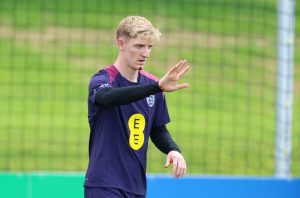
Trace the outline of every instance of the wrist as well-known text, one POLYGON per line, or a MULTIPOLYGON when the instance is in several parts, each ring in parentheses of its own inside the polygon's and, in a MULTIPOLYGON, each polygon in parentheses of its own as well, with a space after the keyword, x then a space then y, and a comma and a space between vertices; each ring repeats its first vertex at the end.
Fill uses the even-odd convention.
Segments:
POLYGON ((164 91, 161 86, 161 82, 159 80, 156 84, 158 89, 162 92, 164 92, 164 91))
POLYGON ((177 153, 182 154, 181 151, 177 145, 176 146, 171 148, 169 152, 167 152, 168 154, 172 152, 173 153, 177 153))

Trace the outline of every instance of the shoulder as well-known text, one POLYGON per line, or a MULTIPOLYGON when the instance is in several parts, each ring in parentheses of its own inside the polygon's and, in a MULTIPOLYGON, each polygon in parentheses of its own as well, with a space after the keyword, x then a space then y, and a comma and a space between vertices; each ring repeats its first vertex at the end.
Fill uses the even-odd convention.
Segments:
POLYGON ((114 65, 112 65, 102 70, 99 71, 102 72, 106 74, 108 76, 110 83, 115 80, 115 79, 119 73, 119 72, 114 65))
POLYGON ((91 82, 96 81, 106 81, 110 83, 115 80, 116 77, 119 73, 117 69, 112 65, 108 67, 100 70, 98 72, 92 76, 91 81, 91 82))
POLYGON ((144 70, 141 70, 140 73, 143 77, 144 78, 145 78, 151 81, 158 82, 159 80, 159 78, 152 74, 144 70))
POLYGON ((106 68, 100 70, 91 77, 90 82, 90 87, 92 87, 100 85, 105 83, 110 84, 112 83, 118 74, 118 70, 113 66, 110 66, 106 68))

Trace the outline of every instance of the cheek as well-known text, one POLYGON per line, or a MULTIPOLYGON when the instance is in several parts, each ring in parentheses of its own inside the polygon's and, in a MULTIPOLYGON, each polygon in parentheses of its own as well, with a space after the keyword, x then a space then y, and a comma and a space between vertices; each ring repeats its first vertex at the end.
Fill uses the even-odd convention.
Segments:
POLYGON ((140 49, 135 48, 134 46, 131 46, 127 48, 126 53, 126 54, 128 57, 129 58, 134 59, 132 58, 137 58, 142 52, 142 50, 140 49))
POLYGON ((139 50, 132 50, 129 52, 131 57, 133 58, 139 56, 140 52, 139 50))
POLYGON ((127 51, 126 56, 127 61, 130 62, 131 62, 131 64, 135 61, 136 57, 135 53, 132 51, 127 51))

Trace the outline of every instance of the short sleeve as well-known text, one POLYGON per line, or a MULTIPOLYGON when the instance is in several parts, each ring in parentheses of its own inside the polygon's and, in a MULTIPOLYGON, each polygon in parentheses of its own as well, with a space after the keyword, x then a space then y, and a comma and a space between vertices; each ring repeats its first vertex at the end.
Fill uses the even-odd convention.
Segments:
POLYGON ((170 119, 166 102, 165 95, 162 93, 158 93, 160 94, 156 94, 158 100, 153 123, 152 127, 158 127, 166 124, 170 122, 170 119))
POLYGON ((98 91, 99 91, 105 87, 112 87, 111 83, 110 82, 109 78, 105 71, 100 71, 100 72, 96 74, 91 78, 89 86, 89 101, 95 104, 95 97, 98 91))

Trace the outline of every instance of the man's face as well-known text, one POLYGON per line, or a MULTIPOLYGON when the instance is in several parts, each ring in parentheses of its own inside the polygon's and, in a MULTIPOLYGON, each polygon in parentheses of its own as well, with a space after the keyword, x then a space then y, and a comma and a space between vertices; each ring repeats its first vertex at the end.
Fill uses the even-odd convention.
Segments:
POLYGON ((122 39, 123 44, 124 45, 120 48, 123 54, 124 60, 126 61, 126 65, 130 68, 134 70, 142 70, 150 54, 152 46, 152 42, 151 42, 147 39, 142 38, 140 37, 136 37, 138 38, 134 38, 122 39))

